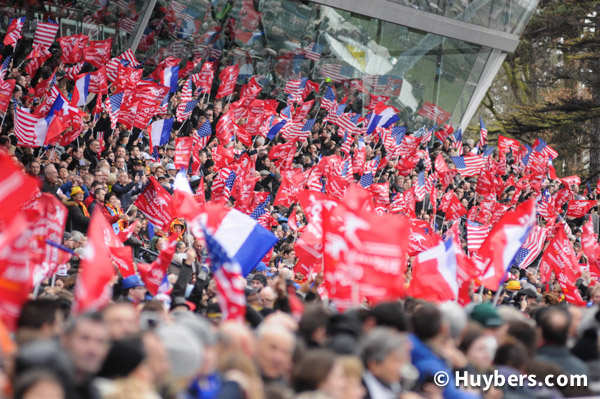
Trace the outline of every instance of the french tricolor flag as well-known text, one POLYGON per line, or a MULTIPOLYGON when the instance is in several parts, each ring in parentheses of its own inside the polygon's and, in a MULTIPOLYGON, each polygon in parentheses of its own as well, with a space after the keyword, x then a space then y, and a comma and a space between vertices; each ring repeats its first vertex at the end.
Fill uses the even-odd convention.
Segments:
POLYGON ((90 80, 90 73, 82 75, 79 75, 76 81, 71 101, 71 105, 77 107, 86 105, 87 100, 89 92, 90 80))
POLYGON ((150 148, 164 145, 168 143, 170 138, 170 134, 173 126, 174 121, 173 117, 168 119, 160 119, 152 123, 147 129, 150 142, 150 148))
POLYGON ((277 240, 274 234, 258 224, 258 221, 235 209, 231 209, 221 205, 211 203, 207 203, 202 213, 190 223, 190 231, 197 237, 203 234, 202 227, 206 228, 219 243, 230 258, 235 259, 239 262, 243 276, 247 276, 262 259, 267 252, 276 244, 277 240))
POLYGON ((170 87, 170 93, 173 93, 177 91, 178 85, 177 85, 179 70, 179 66, 170 66, 162 70, 159 75, 160 79, 160 83, 164 86, 170 87))
POLYGON ((367 127, 367 134, 371 134, 377 127, 381 127, 386 128, 399 120, 398 113, 399 111, 393 107, 380 102, 376 106, 373 113, 371 115, 369 123, 367 127))

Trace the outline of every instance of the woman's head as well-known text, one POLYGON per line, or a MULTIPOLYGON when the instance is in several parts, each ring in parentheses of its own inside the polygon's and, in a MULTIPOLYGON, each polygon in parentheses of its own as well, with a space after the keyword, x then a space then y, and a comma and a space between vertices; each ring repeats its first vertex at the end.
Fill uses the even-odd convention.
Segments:
POLYGON ((105 204, 108 204, 114 207, 117 206, 118 202, 118 199, 115 193, 114 192, 110 192, 105 195, 105 204))
POLYGON ((292 386, 297 393, 318 390, 332 397, 340 397, 345 385, 344 370, 341 364, 337 361, 336 356, 333 352, 321 349, 308 351, 296 366, 292 374, 292 386))
POLYGON ((484 334, 484 330, 479 325, 472 323, 467 328, 464 336, 460 344, 459 348, 465 355, 470 363, 480 370, 488 369, 492 365, 493 355, 490 345, 489 339, 495 339, 484 334))

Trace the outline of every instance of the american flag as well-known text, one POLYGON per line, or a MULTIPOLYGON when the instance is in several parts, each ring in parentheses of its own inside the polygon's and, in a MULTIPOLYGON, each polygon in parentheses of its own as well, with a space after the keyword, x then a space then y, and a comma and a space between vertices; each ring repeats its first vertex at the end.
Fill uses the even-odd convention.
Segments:
POLYGON ((303 140, 307 138, 311 131, 316 121, 315 119, 311 119, 302 124, 302 121, 298 122, 287 122, 281 130, 281 135, 284 139, 291 140, 303 140))
POLYGON ((361 178, 359 183, 362 187, 367 188, 374 183, 374 175, 377 169, 379 162, 379 156, 366 163, 364 172, 361 178))
POLYGON ((480 137, 479 148, 482 149, 486 145, 487 139, 488 131, 481 117, 480 118, 480 137))
POLYGON ((284 92, 291 96, 291 101, 298 102, 302 101, 304 98, 305 86, 309 78, 305 77, 297 80, 291 80, 286 83, 284 90, 284 92))
POLYGON ((329 85, 326 90, 325 94, 321 100, 320 105, 321 107, 329 112, 336 110, 337 106, 336 98, 334 93, 331 87, 329 85))
POLYGON ((558 152, 551 148, 543 139, 539 138, 538 138, 534 144, 533 146, 535 150, 535 151, 540 152, 549 157, 552 159, 556 158, 558 156, 558 152))
POLYGON ((286 120, 290 120, 291 118, 292 107, 290 104, 283 109, 281 110, 280 115, 282 119, 286 120))
POLYGON ((3 81, 9 68, 10 63, 12 60, 13 56, 12 55, 8 55, 0 67, 0 80, 3 81))
POLYGON ((169 10, 173 12, 177 19, 178 18, 184 18, 185 14, 185 10, 189 7, 176 1, 171 1, 170 5, 169 6, 169 10))
POLYGON ((110 107, 108 110, 111 121, 111 128, 114 129, 116 128, 120 109, 123 98, 124 93, 122 92, 109 96, 110 107))
POLYGON ((459 156, 464 154, 463 153, 463 152, 462 131, 463 130, 459 129, 455 132, 455 134, 449 137, 451 137, 453 141, 452 147, 456 149, 459 156))
POLYGON ((128 61, 128 65, 124 65, 124 66, 128 66, 134 68, 141 66, 141 64, 135 57, 131 49, 127 49, 127 50, 117 57, 115 58, 128 61))
POLYGON ((48 48, 52 45, 54 41, 59 28, 58 24, 51 20, 47 23, 39 22, 37 26, 34 39, 33 46, 38 45, 48 48))
POLYGON ((336 119, 336 120, 332 122, 337 125, 344 130, 348 131, 353 132, 356 127, 356 123, 358 120, 360 116, 359 114, 348 113, 344 113, 336 119))
POLYGON ((206 243, 207 251, 211 261, 211 270, 214 276, 217 287, 217 295, 223 320, 234 320, 243 323, 245 318, 246 303, 244 290, 245 286, 245 281, 241 274, 242 272, 240 264, 234 259, 230 258, 219 243, 209 232, 205 230, 204 235, 206 243))
POLYGON ((87 29, 83 32, 90 36, 90 37, 97 34, 98 30, 95 19, 90 15, 87 15, 83 17, 83 22, 88 25, 83 27, 87 29))
POLYGON ((486 158, 493 154, 495 147, 493 146, 488 146, 490 145, 486 146, 485 145, 482 156, 484 158, 486 158))
POLYGON ((418 178, 416 183, 415 192, 415 197, 417 201, 423 201, 425 197, 426 191, 426 186, 425 171, 421 171, 418 175, 418 178))
POLYGON ((469 154, 464 156, 451 157, 456 167, 460 174, 464 177, 468 177, 477 176, 480 172, 481 169, 485 166, 485 162, 480 155, 475 155, 469 154))
POLYGON ((335 124, 337 120, 344 113, 346 106, 345 102, 344 104, 339 104, 336 109, 334 114, 332 116, 332 111, 329 111, 328 115, 324 119, 323 121, 327 123, 327 122, 331 122, 335 124))
POLYGON ((363 77, 363 81, 366 85, 370 87, 373 93, 380 95, 400 95, 403 80, 400 77, 375 75, 365 74, 363 77))
POLYGON ((341 151, 345 154, 347 155, 350 153, 351 147, 355 140, 352 136, 348 136, 348 132, 346 131, 343 138, 343 143, 341 147, 341 151))
POLYGON ((26 147, 35 147, 43 145, 44 142, 40 143, 36 133, 36 126, 39 119, 30 113, 23 109, 17 107, 16 111, 15 130, 15 134, 18 140, 18 145, 26 147))
POLYGON ((335 82, 339 82, 338 83, 351 78, 354 72, 354 68, 350 66, 342 66, 338 64, 323 64, 321 68, 321 74, 324 78, 328 78, 335 82))
POLYGON ((425 168, 426 171, 430 171, 432 168, 432 163, 428 147, 425 147, 425 150, 422 150, 421 153, 422 158, 425 168))
POLYGON ((225 167, 220 170, 219 171, 213 183, 212 188, 212 200, 215 202, 225 199, 225 200, 229 198, 237 176, 236 173, 229 168, 225 167))
POLYGON ((22 36, 21 32, 25 22, 26 17, 20 17, 22 18, 12 19, 7 30, 6 35, 4 39, 4 45, 11 45, 16 48, 16 44, 22 36))
POLYGON ((478 251, 481 247, 489 234, 489 226, 478 223, 477 222, 467 221, 466 225, 467 235, 467 248, 470 253, 474 253, 478 251))
POLYGON ((197 150, 199 150, 203 148, 207 145, 209 139, 212 133, 212 128, 209 121, 207 119, 204 124, 198 129, 197 134, 198 135, 194 136, 194 141, 197 145, 197 150))
POLYGON ((259 220, 260 217, 267 213, 267 211, 266 207, 270 202, 271 198, 269 194, 266 199, 261 203, 251 212, 250 217, 255 220, 259 220))
POLYGON ((535 260, 542 250, 548 234, 549 228, 536 225, 534 229, 527 238, 517 253, 514 259, 513 264, 521 269, 525 269, 535 260))
POLYGON ((178 122, 182 122, 186 120, 191 114, 194 109, 197 105, 198 103, 198 99, 187 102, 184 109, 183 108, 183 112, 178 112, 180 111, 181 103, 179 107, 178 105, 177 114, 177 120, 178 122))
POLYGON ((319 44, 315 43, 311 43, 305 50, 305 57, 310 60, 317 61, 320 59, 322 51, 323 51, 323 46, 319 44))
POLYGON ((129 1, 125 0, 116 0, 116 6, 121 9, 121 10, 126 11, 129 9, 129 1))
POLYGON ((350 161, 350 159, 346 159, 341 165, 340 163, 339 171, 339 175, 342 177, 346 178, 349 182, 353 182, 354 180, 353 174, 349 172, 351 166, 350 161))
POLYGON ((120 20, 120 25, 121 30, 126 32, 130 34, 133 34, 136 26, 137 25, 137 21, 131 18, 127 17, 120 20))
POLYGON ((307 182, 307 189, 309 190, 321 192, 323 191, 322 174, 318 167, 315 167, 311 173, 307 182))

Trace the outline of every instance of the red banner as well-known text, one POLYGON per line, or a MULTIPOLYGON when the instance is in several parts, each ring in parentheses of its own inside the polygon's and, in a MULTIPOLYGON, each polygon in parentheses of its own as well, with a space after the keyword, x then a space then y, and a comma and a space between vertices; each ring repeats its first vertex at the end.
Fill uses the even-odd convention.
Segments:
POLYGON ((578 218, 582 217, 589 212, 590 209, 596 205, 596 201, 574 200, 568 202, 568 207, 566 216, 578 218))
POLYGON ((238 76, 239 72, 239 67, 237 64, 232 66, 227 67, 222 70, 219 76, 221 83, 217 92, 216 99, 222 98, 230 95, 233 93, 238 76))
POLYGON ((179 169, 183 168, 187 170, 189 162, 194 141, 193 137, 180 137, 176 139, 175 148, 175 153, 174 160, 175 168, 179 170, 179 169))
POLYGON ((83 55, 84 48, 88 42, 89 37, 85 35, 80 34, 64 37, 60 37, 55 40, 60 44, 62 52, 61 57, 61 62, 68 64, 74 64, 80 62, 83 55))
POLYGON ((171 203, 172 199, 171 195, 151 176, 148 183, 140 195, 134 203, 143 214, 147 217, 149 221, 159 229, 166 232, 167 231, 172 220, 171 211, 172 207, 171 203))
POLYGON ((93 93, 108 94, 108 89, 107 80, 106 67, 103 67, 94 72, 90 73, 90 77, 89 92, 93 93))
POLYGON ((0 112, 6 112, 11 99, 12 93, 14 89, 16 81, 13 79, 8 80, 0 80, 0 112))
POLYGON ((100 68, 106 65, 110 59, 112 46, 112 38, 100 41, 90 41, 88 47, 83 49, 83 60, 91 64, 97 68, 100 68))
POLYGON ((158 112, 158 108, 169 91, 170 88, 153 82, 139 82, 136 88, 135 100, 138 104, 133 126, 142 129, 146 128, 152 117, 158 112))
POLYGON ((205 62, 202 67, 200 73, 191 75, 193 82, 196 87, 196 94, 204 92, 210 92, 215 73, 214 62, 205 62))
POLYGON ((422 107, 419 111, 418 114, 433 121, 437 124, 440 124, 447 120, 450 117, 451 113, 439 107, 434 104, 429 102, 425 102, 422 107))

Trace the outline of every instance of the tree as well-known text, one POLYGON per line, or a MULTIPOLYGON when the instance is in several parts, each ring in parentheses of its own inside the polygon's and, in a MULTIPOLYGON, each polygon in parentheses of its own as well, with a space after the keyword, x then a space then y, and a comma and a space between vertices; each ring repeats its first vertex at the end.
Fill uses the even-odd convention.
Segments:
POLYGON ((532 142, 539 135, 560 151, 562 161, 567 162, 573 158, 581 160, 583 155, 589 156, 589 163, 574 162, 578 167, 568 172, 588 172, 588 179, 600 173, 600 58, 598 54, 600 50, 600 0, 541 0, 537 9, 526 28, 516 52, 508 56, 499 75, 481 104, 495 121, 489 124, 489 132, 511 135, 527 142, 532 142))

